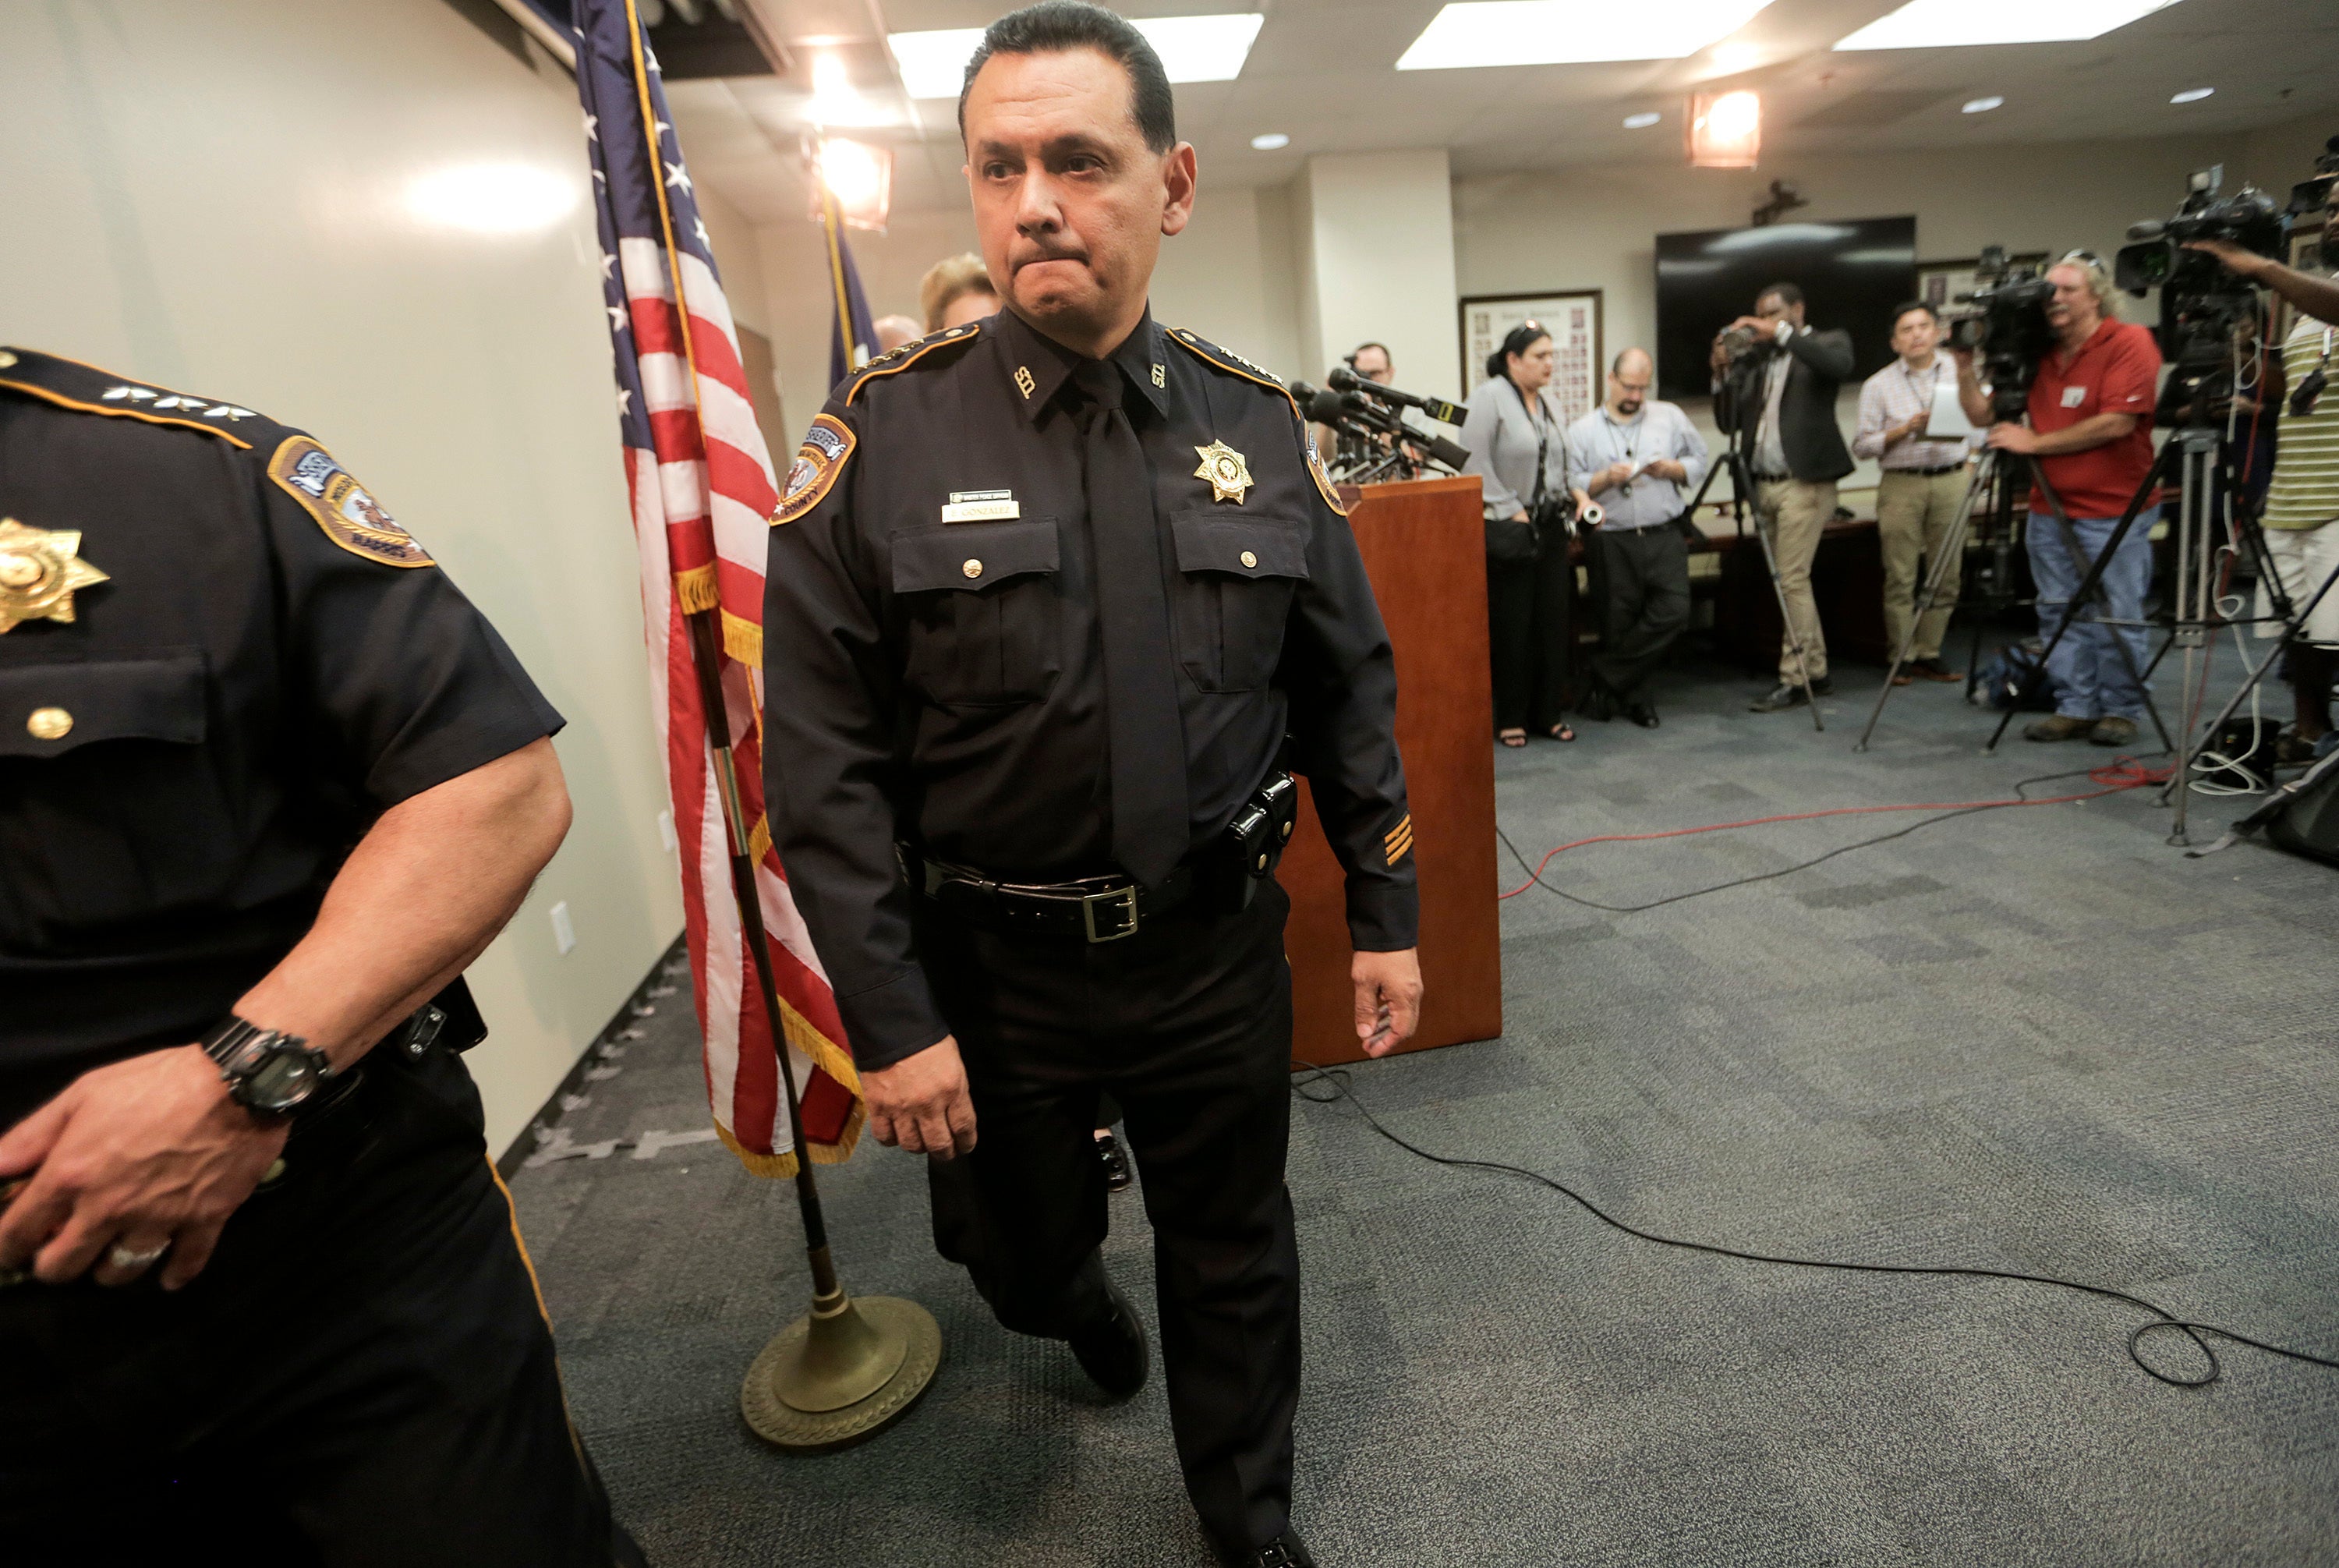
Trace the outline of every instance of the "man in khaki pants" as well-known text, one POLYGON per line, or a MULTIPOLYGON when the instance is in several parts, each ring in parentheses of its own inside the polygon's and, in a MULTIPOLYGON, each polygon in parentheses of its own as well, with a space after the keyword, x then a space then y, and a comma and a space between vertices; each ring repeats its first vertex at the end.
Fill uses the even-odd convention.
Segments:
POLYGON ((1806 324, 1806 304, 1800 287, 1780 281, 1758 294, 1755 315, 1739 318, 1715 338, 1712 362, 1717 383, 1717 422, 1735 439, 1749 432, 1760 521, 1772 534, 1780 585, 1791 622, 1782 639, 1777 687, 1751 705, 1756 712, 1778 712, 1831 693, 1824 639, 1811 585, 1811 567, 1823 530, 1837 510, 1837 482, 1854 468, 1835 418, 1838 390, 1854 369, 1850 336, 1839 329, 1816 332, 1806 324), (1752 331, 1760 342, 1760 360, 1732 367, 1723 337, 1737 328, 1752 331))
POLYGON ((1936 352, 1941 334, 1937 313, 1924 301, 1910 301, 1896 311, 1891 339, 1898 359, 1863 383, 1852 453, 1880 463, 1877 516, 1884 577, 1883 611, 1889 646, 1909 654, 1893 684, 1907 685, 1915 677, 1952 684, 1961 679, 1941 658, 1941 645, 1959 591, 1953 577, 1921 607, 1915 604, 1920 570, 1935 571, 1949 529, 1966 497, 1970 479, 1967 439, 1924 439, 1922 433, 1941 389, 1956 394, 1957 370, 1947 356, 1936 352))

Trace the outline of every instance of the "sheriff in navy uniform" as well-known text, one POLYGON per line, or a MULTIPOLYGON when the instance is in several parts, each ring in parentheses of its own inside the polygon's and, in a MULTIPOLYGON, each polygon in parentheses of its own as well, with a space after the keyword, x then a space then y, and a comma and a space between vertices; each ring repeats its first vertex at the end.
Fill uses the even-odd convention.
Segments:
POLYGON ((1299 1267, 1284 1176, 1291 1020, 1283 894, 1268 876, 1302 773, 1347 874, 1360 1036, 1379 1055, 1412 1032, 1419 998, 1411 830, 1396 742, 1393 656, 1357 549, 1292 400, 1267 372, 1150 316, 1146 291, 1162 237, 1185 225, 1196 176, 1158 59, 1134 27, 1100 8, 1051 0, 994 23, 971 64, 961 113, 979 232, 1002 312, 892 351, 839 388, 794 459, 772 529, 765 628, 769 784, 777 843, 849 1031, 878 1137, 931 1156, 937 1238, 1011 1329, 1065 1339, 1094 1381, 1120 1396, 1142 1386, 1150 1354, 1138 1316, 1099 1262, 1107 1204, 1091 1137, 1100 1091, 1122 1105, 1151 1223, 1170 1413, 1189 1491, 1214 1550, 1229 1563, 1309 1563, 1291 1520, 1292 1424, 1300 1376, 1299 1267))
POLYGON ((11 1563, 589 1564, 637 1562, 566 1417, 549 1334, 481 1136, 479 1099, 456 1051, 483 1033, 458 976, 508 918, 567 828, 568 806, 548 738, 561 724, 498 636, 385 507, 316 440, 227 400, 173 392, 24 349, 0 350, 0 1555, 11 1563))

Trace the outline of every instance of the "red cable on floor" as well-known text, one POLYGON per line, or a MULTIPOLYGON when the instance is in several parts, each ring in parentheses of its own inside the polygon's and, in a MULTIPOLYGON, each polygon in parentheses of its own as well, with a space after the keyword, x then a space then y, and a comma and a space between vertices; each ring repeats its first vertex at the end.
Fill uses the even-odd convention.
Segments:
POLYGON ((1919 811, 1961 811, 2069 803, 2087 800, 2165 782, 2173 774, 2174 766, 2152 767, 2124 755, 2110 763, 2088 770, 2088 777, 2105 788, 2057 797, 2016 798, 1956 803, 1925 803, 1835 808, 1644 833, 1595 835, 1564 843, 1549 852, 1537 864, 1527 882, 1498 896, 1505 901, 1532 888, 1552 860, 1568 850, 1601 843, 1653 841, 1777 823, 1801 821, 1847 814, 1867 814, 1919 811))

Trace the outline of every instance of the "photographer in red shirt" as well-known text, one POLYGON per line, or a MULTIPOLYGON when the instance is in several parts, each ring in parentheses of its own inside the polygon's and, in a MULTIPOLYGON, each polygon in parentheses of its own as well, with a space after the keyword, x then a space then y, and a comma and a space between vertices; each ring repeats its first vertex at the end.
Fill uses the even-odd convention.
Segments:
MULTIPOLYGON (((2075 251, 2046 274, 2055 291, 2045 313, 2057 344, 2042 360, 2028 392, 2027 424, 1999 423, 1989 429, 1988 445, 2010 454, 2037 456, 2071 524, 2083 554, 2074 557, 2039 489, 2031 493, 2026 537, 2042 638, 2052 640, 2087 573, 2153 464, 2152 424, 2161 354, 2149 330, 2115 318, 2115 284, 2098 260, 2075 251)), ((2139 624, 2152 568, 2150 534, 2158 514, 2157 503, 2144 507, 2102 574, 2110 608, 2090 610, 2074 622, 2048 661, 2058 711, 2025 728, 2026 738, 2042 743, 2082 738, 2107 747, 2129 745, 2147 712, 2145 689, 2137 677, 2147 657, 2140 625, 2107 626, 2096 617, 2139 624), (2114 637, 2125 638, 2132 661, 2123 659, 2114 637)), ((1959 352, 1960 390, 1969 417, 1979 423, 1989 417, 1987 399, 1971 376, 1970 355, 1959 352)))

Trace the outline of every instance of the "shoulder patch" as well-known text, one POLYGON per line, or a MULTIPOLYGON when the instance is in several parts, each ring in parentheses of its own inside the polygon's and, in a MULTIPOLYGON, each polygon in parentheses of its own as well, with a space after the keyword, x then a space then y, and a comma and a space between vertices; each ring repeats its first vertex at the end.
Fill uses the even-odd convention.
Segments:
POLYGON ((917 360, 939 348, 972 340, 980 332, 979 323, 970 323, 945 330, 900 345, 870 360, 848 380, 843 401, 849 406, 868 381, 906 370, 917 360))
POLYGON ((1289 390, 1270 372, 1242 357, 1209 342, 1183 329, 1169 329, 1168 336, 1207 363, 1242 379, 1258 383, 1280 394, 1291 408, 1308 470, 1321 496, 1335 513, 1344 518, 1349 514, 1323 465, 1305 415, 1289 390))
POLYGON ((824 498, 835 483, 857 442, 853 429, 834 416, 824 412, 815 418, 785 478, 780 500, 770 520, 771 526, 782 526, 808 513, 824 498))
POLYGON ((408 568, 436 565, 420 546, 336 459, 311 438, 295 434, 280 443, 268 463, 268 476, 308 511, 331 542, 354 555, 396 567, 408 568))

